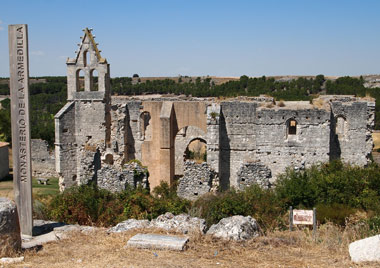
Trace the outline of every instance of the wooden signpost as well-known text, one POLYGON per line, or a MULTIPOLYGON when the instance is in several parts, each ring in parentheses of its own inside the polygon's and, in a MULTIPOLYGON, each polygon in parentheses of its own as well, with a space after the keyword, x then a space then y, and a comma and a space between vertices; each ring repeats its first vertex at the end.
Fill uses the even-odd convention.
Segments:
POLYGON ((29 72, 28 49, 28 33, 26 24, 19 24, 15 25, 9 25, 8 29, 9 45, 10 69, 10 83, 11 105, 12 144, 14 193, 19 216, 20 227, 22 235, 32 236, 33 221, 32 216, 32 177, 30 139, 29 101, 29 72))

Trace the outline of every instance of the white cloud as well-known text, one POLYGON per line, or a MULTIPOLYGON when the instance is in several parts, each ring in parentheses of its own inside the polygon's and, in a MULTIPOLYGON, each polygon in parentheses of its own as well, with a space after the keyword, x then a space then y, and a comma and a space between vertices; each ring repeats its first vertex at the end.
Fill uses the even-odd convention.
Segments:
POLYGON ((42 56, 46 54, 42 51, 38 50, 39 51, 31 51, 31 55, 38 56, 42 56))
POLYGON ((0 31, 4 30, 4 28, 1 24, 3 24, 3 21, 1 19, 0 22, 0 31))

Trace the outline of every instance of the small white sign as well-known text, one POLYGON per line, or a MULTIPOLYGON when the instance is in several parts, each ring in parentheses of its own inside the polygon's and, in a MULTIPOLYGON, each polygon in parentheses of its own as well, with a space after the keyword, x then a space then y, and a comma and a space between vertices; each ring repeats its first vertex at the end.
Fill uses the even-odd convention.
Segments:
POLYGON ((297 225, 301 224, 306 225, 313 225, 313 210, 293 210, 293 224, 297 225))

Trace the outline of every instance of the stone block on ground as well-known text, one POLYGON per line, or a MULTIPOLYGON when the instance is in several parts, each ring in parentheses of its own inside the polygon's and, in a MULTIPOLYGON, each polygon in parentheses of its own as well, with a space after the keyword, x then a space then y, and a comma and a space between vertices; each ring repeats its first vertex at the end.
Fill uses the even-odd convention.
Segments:
POLYGON ((260 235, 260 230, 258 225, 255 219, 249 216, 246 217, 238 215, 233 217, 224 218, 217 224, 212 225, 208 231, 207 234, 215 237, 224 239, 229 240, 241 241, 250 239, 256 237, 260 235))
POLYGON ((364 239, 358 240, 349 244, 349 253, 352 261, 355 262, 376 261, 380 261, 380 235, 376 235, 376 236, 369 237, 364 239))
POLYGON ((137 229, 148 228, 150 224, 151 223, 147 220, 143 220, 129 219, 128 220, 118 223, 117 225, 107 230, 108 233, 114 233, 125 232, 130 230, 137 229))
POLYGON ((14 202, 6 198, 0 197, 0 253, 0 257, 6 257, 10 254, 19 251, 21 248, 21 240, 20 229, 17 210, 16 206, 14 202))
POLYGON ((151 234, 137 234, 128 240, 127 247, 143 248, 148 249, 172 250, 181 251, 185 249, 185 246, 189 239, 188 237, 182 237, 165 235, 151 234))
POLYGON ((181 232, 185 234, 190 233, 197 233, 199 232, 203 234, 206 229, 206 224, 205 220, 195 217, 191 217, 186 214, 182 214, 175 216, 172 213, 168 212, 159 216, 155 219, 151 221, 150 228, 157 228, 174 231, 181 232))

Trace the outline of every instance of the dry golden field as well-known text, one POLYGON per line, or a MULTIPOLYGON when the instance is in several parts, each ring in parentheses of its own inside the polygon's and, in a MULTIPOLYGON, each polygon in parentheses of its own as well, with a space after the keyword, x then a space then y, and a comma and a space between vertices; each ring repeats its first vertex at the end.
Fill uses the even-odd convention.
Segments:
POLYGON ((373 136, 374 144, 374 150, 379 149, 380 147, 380 132, 375 132, 371 135, 373 136))

